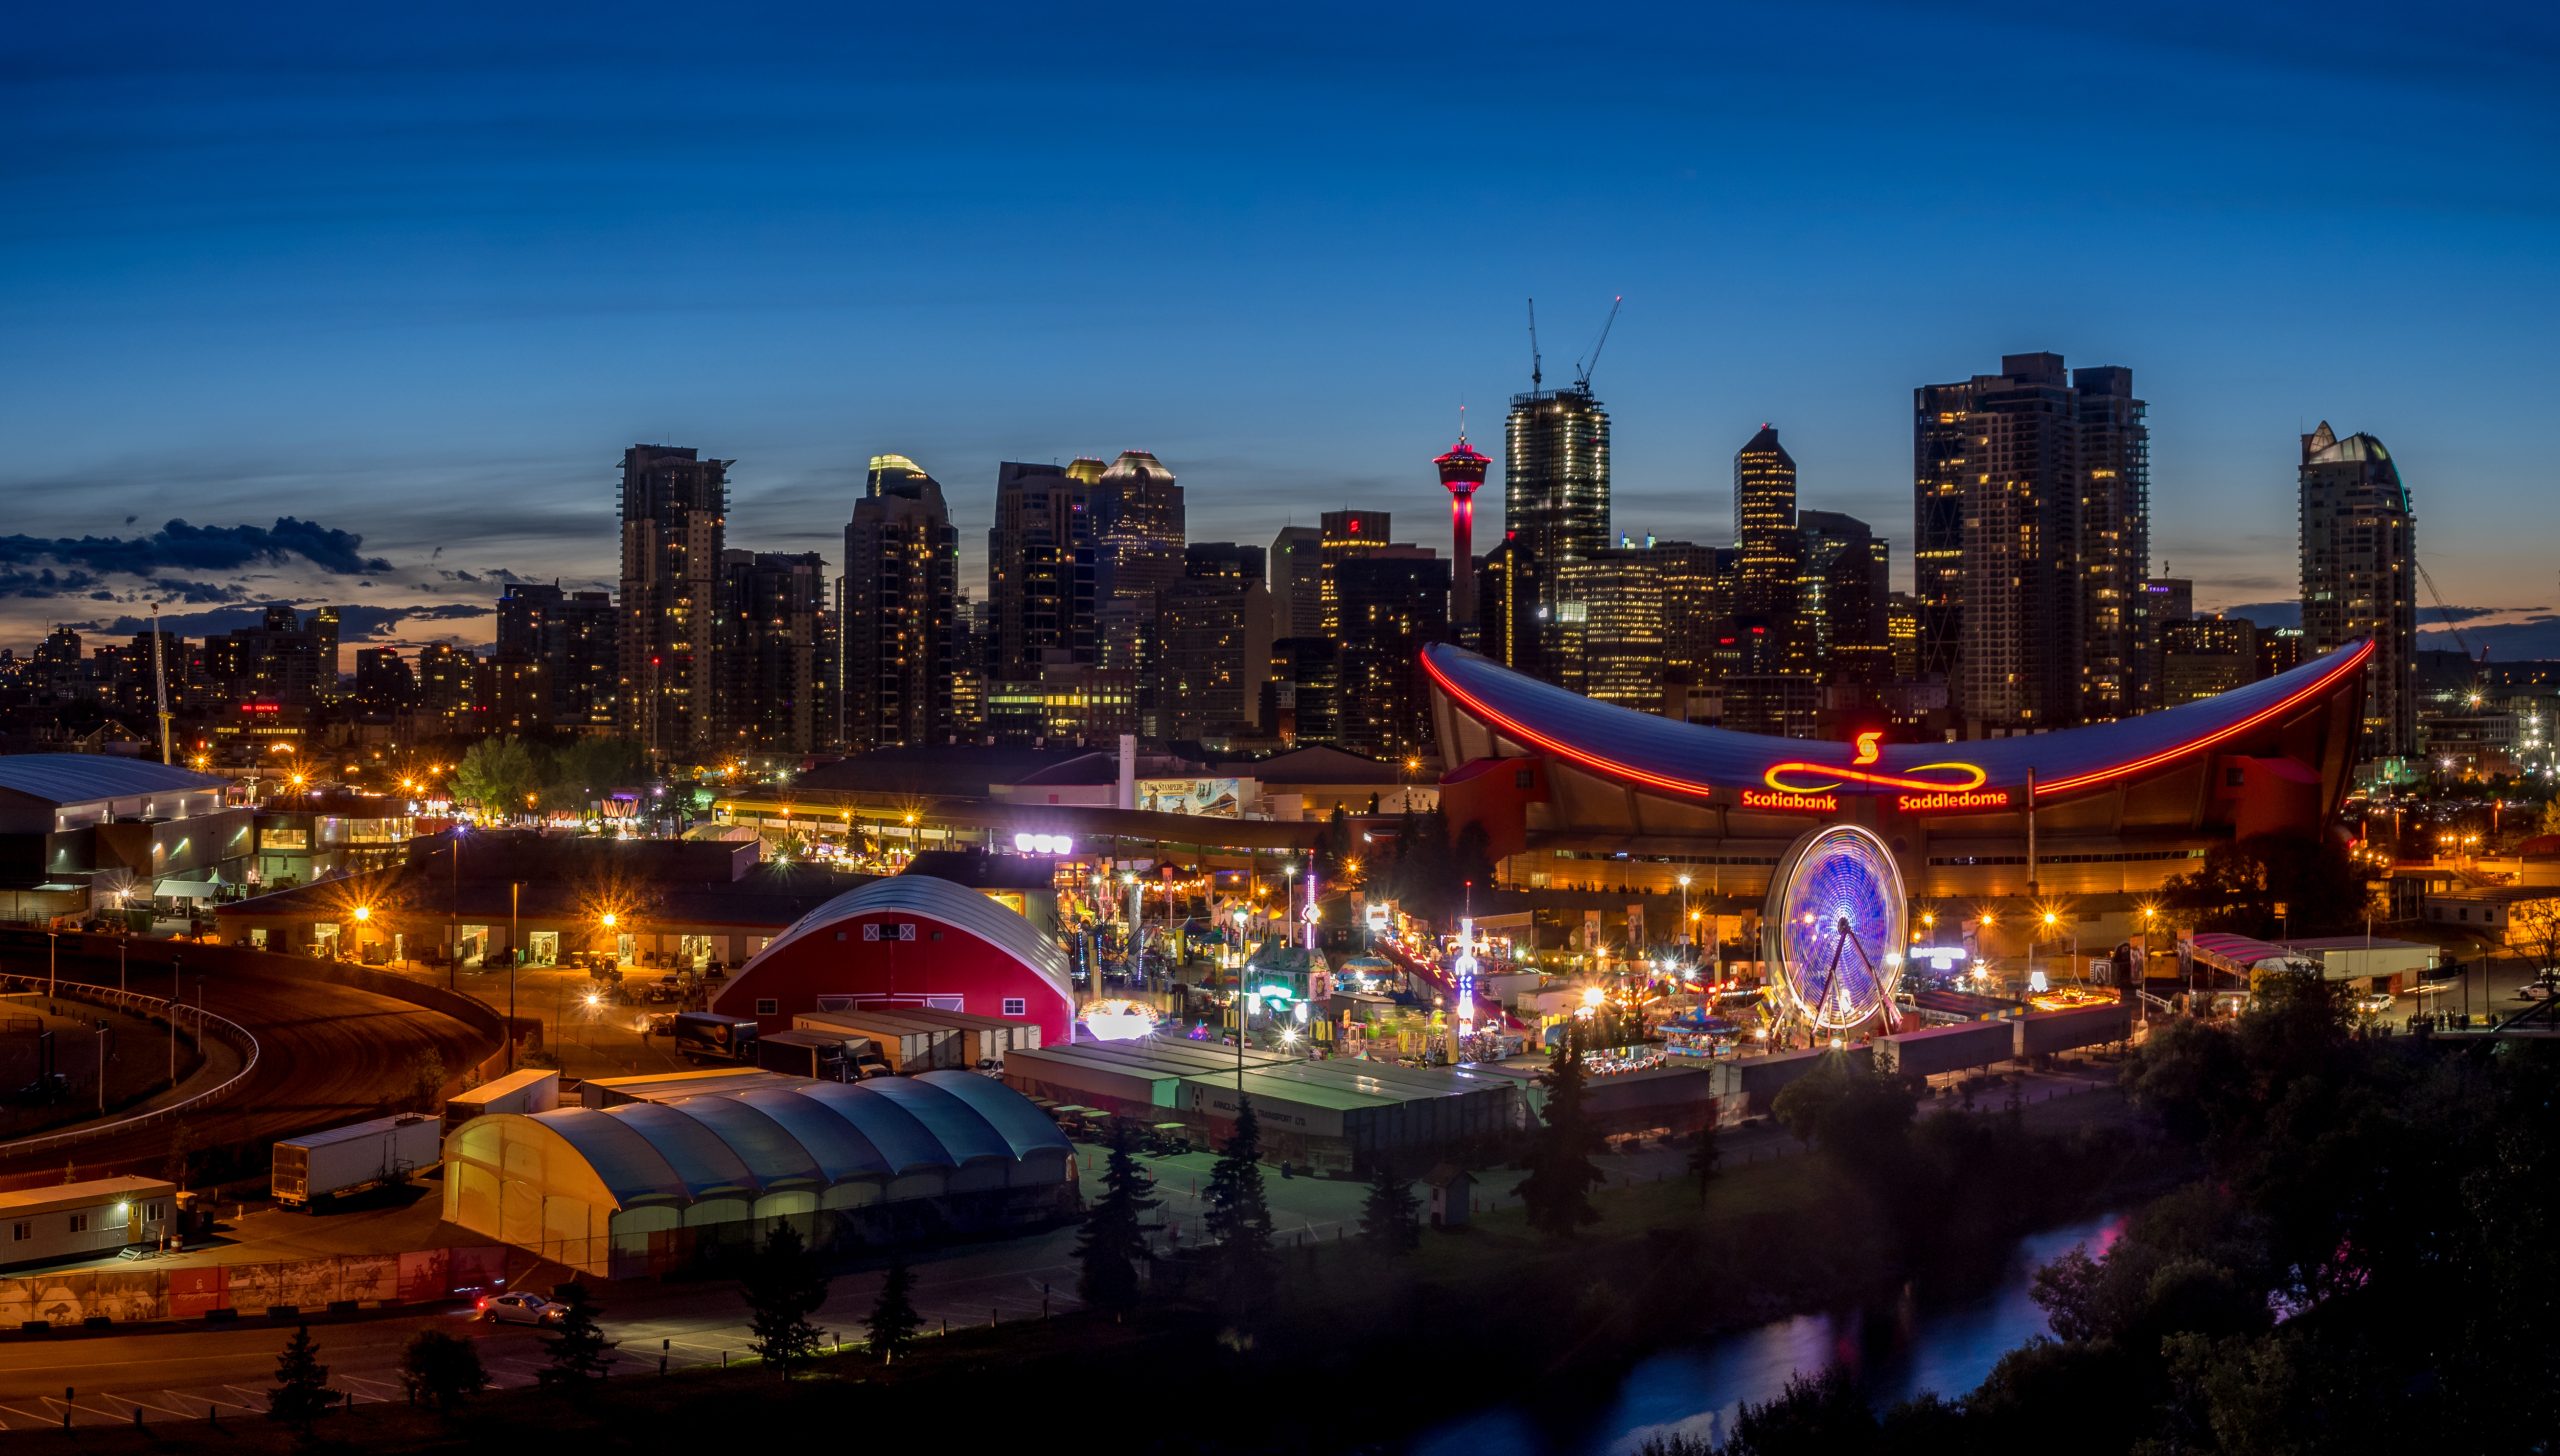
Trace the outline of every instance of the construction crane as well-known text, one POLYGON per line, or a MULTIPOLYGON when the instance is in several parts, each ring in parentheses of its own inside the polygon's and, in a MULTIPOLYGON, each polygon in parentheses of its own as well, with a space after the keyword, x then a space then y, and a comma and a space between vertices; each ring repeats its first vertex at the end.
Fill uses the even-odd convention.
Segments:
POLYGON ((2457 621, 2423 562, 2413 557, 2413 561, 2444 626, 2472 671, 2472 678, 2467 692, 2470 706, 2478 706, 2486 686, 2487 652, 2485 647, 2476 655, 2460 631, 2457 621))
POLYGON ((1590 378, 1623 301, 1623 295, 1613 297, 1612 307, 1586 362, 1577 359, 1576 389, 1584 393, 1588 392, 1590 378))
POLYGON ((1535 322, 1534 297, 1529 297, 1528 302, 1528 326, 1532 352, 1533 365, 1532 372, 1532 396, 1536 395, 1540 390, 1542 385, 1542 363, 1538 345, 1535 322))

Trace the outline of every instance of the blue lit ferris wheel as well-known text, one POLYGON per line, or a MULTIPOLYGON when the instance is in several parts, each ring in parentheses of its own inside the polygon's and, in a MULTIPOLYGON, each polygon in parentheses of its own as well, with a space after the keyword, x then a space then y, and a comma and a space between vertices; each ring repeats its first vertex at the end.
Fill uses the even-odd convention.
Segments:
POLYGON ((1763 949, 1781 1016, 1818 1032, 1845 1032, 1876 1018, 1896 1024, 1894 1002, 1906 933, 1904 884, 1889 848, 1871 831, 1852 825, 1831 825, 1803 835, 1780 861, 1763 913, 1763 949))

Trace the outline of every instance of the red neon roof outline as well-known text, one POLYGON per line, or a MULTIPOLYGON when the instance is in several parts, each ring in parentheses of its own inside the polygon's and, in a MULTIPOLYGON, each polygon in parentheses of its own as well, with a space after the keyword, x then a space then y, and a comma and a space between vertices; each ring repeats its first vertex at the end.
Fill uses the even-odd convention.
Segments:
POLYGON ((1427 654, 1420 659, 1425 671, 1441 688, 1470 709, 1477 716, 1503 729, 1506 733, 1590 768, 1676 792, 1704 798, 1712 793, 1708 784, 1653 774, 1578 749, 1530 729, 1505 714, 1501 714, 1455 685, 1427 654))
MULTIPOLYGON (((2275 717, 2282 716, 2331 688, 2338 680, 2360 669, 2374 651, 2374 641, 2367 639, 2335 668, 2280 700, 2243 719, 2164 750, 2134 760, 2036 787, 2036 798, 2062 793, 2132 774, 2206 750, 2275 717)), ((1632 781, 1703 798, 1712 794, 1709 784, 1640 770, 1583 750, 1529 728, 1462 689, 1425 654, 1421 664, 1435 683, 1478 717, 1495 725, 1509 735, 1592 769, 1632 781)))
POLYGON ((2182 744, 2125 764, 2091 772, 2048 785, 2035 786, 2037 797, 2052 793, 2061 793, 2113 778, 2123 777, 2207 749, 2274 717, 2287 713, 2308 699, 2322 693, 2342 677, 2361 668, 2376 648, 2373 639, 2367 638, 2342 664, 2290 695, 2237 722, 2182 744))

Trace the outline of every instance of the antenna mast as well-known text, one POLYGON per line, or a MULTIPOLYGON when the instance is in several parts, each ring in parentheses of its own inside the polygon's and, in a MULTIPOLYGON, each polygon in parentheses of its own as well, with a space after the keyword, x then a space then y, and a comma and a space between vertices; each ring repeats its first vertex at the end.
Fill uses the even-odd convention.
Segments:
POLYGON ((171 745, 171 716, 168 707, 158 605, 155 600, 151 605, 155 697, 163 766, 173 764, 171 745))

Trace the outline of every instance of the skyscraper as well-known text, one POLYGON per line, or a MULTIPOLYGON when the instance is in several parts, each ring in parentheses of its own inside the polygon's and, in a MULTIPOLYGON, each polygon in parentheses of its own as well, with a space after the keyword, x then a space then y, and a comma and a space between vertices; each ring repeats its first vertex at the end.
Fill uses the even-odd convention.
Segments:
POLYGON ((1322 533, 1319 528, 1291 525, 1280 530, 1269 550, 1269 567, 1266 580, 1274 600, 1276 634, 1279 638, 1316 636, 1322 629, 1322 533))
POLYGON ((1735 455, 1733 470, 1736 550, 1740 561, 1734 615, 1750 624, 1766 624, 1775 633, 1792 634, 1798 610, 1799 580, 1802 574, 1802 543, 1797 524, 1797 472, 1795 463, 1779 442, 1775 427, 1765 424, 1735 455))
POLYGON ((1475 641, 1483 654, 1517 671, 1541 676, 1544 660, 1539 632, 1540 575, 1515 536, 1509 535, 1483 557, 1475 641))
POLYGON ((1032 680, 1045 656, 1062 653, 1062 660, 1090 662, 1096 657, 1097 553, 1091 508, 1091 487, 1072 473, 1089 465, 1098 480, 1100 463, 1080 460, 1072 467, 1004 461, 999 467, 995 522, 989 533, 989 626, 986 673, 990 682, 1032 680))
POLYGON ((1172 472, 1148 451, 1125 451, 1093 482, 1092 503, 1097 551, 1096 582, 1097 609, 1110 602, 1134 603, 1143 615, 1153 616, 1158 594, 1183 576, 1182 554, 1186 525, 1183 493, 1172 472))
POLYGON ((1319 595, 1319 634, 1338 639, 1345 629, 1339 606, 1339 572, 1349 560, 1389 546, 1391 516, 1385 511, 1345 510, 1324 513, 1320 516, 1319 595))
POLYGON ((718 642, 720 746, 727 752, 802 755, 814 749, 819 716, 816 657, 821 603, 824 597, 825 565, 818 553, 776 553, 735 550, 724 552, 718 642))
POLYGON ((625 451, 620 487, 621 551, 618 695, 624 726, 655 757, 683 756, 712 746, 717 733, 715 617, 725 537, 729 461, 700 458, 694 448, 636 445, 625 451))
POLYGON ((1237 733, 1260 725, 1272 656, 1272 604, 1263 580, 1264 552, 1224 542, 1186 546, 1183 578, 1165 589, 1159 600, 1160 679, 1158 720, 1164 737, 1187 740, 1237 733))
POLYGON ((2326 421, 2300 440, 2300 575, 2303 618, 2302 650, 2311 657, 2327 653, 2359 638, 2371 637, 2377 649, 2365 672, 2364 759, 2402 758, 2415 751, 2417 701, 2415 634, 2416 557, 2414 513, 2395 461, 2377 438, 2362 433, 2339 439, 2326 421))
POLYGON ((958 538, 939 483, 904 455, 874 456, 846 532, 845 572, 840 581, 839 614, 841 731, 848 745, 858 749, 938 744, 949 741, 956 728, 955 694, 959 671, 958 538))
POLYGON ((1548 392, 1535 390, 1512 398, 1506 429, 1504 497, 1506 531, 1537 565, 1542 586, 1538 606, 1553 608, 1561 567, 1610 545, 1609 416, 1586 386, 1548 392))
POLYGON ((509 583, 497 603, 497 628, 491 660, 508 671, 508 715, 575 732, 609 730, 615 725, 614 696, 618 671, 615 612, 610 594, 602 591, 567 592, 555 583, 509 583), (540 684, 540 693, 527 696, 527 684, 540 684), (513 670, 526 665, 539 669, 529 674, 513 670))
POLYGON ((2146 405, 2132 396, 2131 371, 2111 366, 2068 371, 2060 354, 2004 355, 2001 374, 1915 390, 1915 566, 1923 670, 1947 673, 1957 718, 1971 734, 2041 729, 2121 716, 2136 703, 2135 593, 2148 574, 2146 405))
POLYGON ((1475 495, 1485 482, 1490 461, 1467 442, 1462 428, 1457 444, 1434 460, 1440 481, 1450 496, 1453 540, 1450 621, 1462 630, 1473 628, 1477 618, 1472 541, 1475 495))
POLYGON ((1424 644, 1447 639, 1449 564, 1426 549, 1399 545, 1356 552, 1335 565, 1333 574, 1340 625, 1339 741, 1344 747, 1393 761, 1431 748, 1431 713, 1419 655, 1424 644))
POLYGON ((1878 538, 1865 522, 1838 512, 1803 510, 1796 514, 1803 561, 1799 592, 1799 631, 1821 679, 1875 689, 1893 676, 1888 619, 1890 589, 1889 542, 1878 538))
POLYGON ((1562 648, 1554 680, 1593 699, 1649 712, 1662 712, 1667 661, 1665 596, 1658 557, 1646 548, 1608 548, 1563 568, 1556 636, 1562 648))

